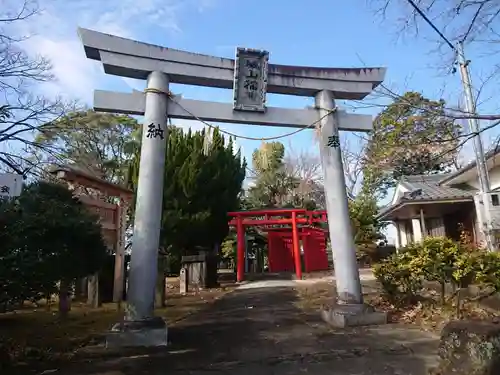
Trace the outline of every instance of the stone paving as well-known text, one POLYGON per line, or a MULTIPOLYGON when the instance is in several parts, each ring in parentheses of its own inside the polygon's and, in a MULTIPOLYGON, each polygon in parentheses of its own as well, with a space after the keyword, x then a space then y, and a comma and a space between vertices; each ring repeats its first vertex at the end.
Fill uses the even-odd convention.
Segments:
MULTIPOLYGON (((281 277, 281 275, 276 275, 275 279, 269 279, 257 281, 245 282, 237 288, 240 290, 249 289, 265 288, 286 287, 297 287, 297 286, 314 284, 318 282, 331 282, 335 281, 335 275, 327 276, 323 276, 308 278, 301 280, 296 280, 292 278, 288 279, 281 277)), ((366 282, 375 281, 375 278, 371 269, 359 269, 361 282, 366 282)))
POLYGON ((52 374, 77 375, 164 375, 168 374, 189 375, 213 374, 260 375, 314 374, 355 375, 425 375, 429 367, 436 365, 438 337, 408 326, 390 324, 385 326, 344 329, 332 329, 320 320, 319 313, 306 313, 298 309, 294 303, 297 298, 295 289, 287 285, 263 288, 244 288, 231 292, 202 311, 171 327, 169 333, 172 344, 166 349, 130 353, 107 359, 95 358, 91 361, 74 363, 71 367, 52 374))

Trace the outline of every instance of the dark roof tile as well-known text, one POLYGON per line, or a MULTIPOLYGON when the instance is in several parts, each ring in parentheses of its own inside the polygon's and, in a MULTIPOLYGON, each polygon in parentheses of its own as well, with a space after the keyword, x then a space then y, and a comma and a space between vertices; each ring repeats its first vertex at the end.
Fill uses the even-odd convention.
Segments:
POLYGON ((401 180, 402 185, 410 191, 403 195, 400 200, 423 200, 463 198, 469 198, 473 196, 473 191, 457 187, 445 186, 439 185, 439 182, 448 176, 448 174, 442 174, 438 175, 426 175, 404 176, 401 180))

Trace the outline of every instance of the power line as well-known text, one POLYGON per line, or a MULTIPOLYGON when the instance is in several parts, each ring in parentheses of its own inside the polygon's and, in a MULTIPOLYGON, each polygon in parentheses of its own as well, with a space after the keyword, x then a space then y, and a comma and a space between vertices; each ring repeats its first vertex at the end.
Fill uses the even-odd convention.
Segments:
MULTIPOLYGON (((495 240, 491 233, 492 225, 490 210, 490 198, 483 195, 490 192, 490 184, 482 142, 480 136, 480 128, 477 118, 469 118, 468 120, 474 143, 474 148, 480 188, 479 191, 483 196, 483 204, 479 209, 485 219, 485 228, 484 233, 488 249, 495 250, 495 240)), ((472 115, 476 115, 476 104, 472 92, 472 86, 468 66, 469 62, 464 55, 463 45, 464 41, 468 36, 483 6, 479 6, 467 31, 462 41, 459 41, 457 47, 454 46, 412 0, 406 0, 415 10, 444 41, 455 53, 460 69, 460 74, 463 87, 467 112, 472 115)), ((468 139, 465 139, 459 146, 463 145, 468 139)))
POLYGON ((476 20, 479 14, 485 3, 484 2, 480 4, 469 26, 467 31, 461 41, 463 43, 464 43, 469 35, 476 20))
MULTIPOLYGON (((449 142, 463 138, 460 142, 458 142, 455 146, 445 150, 430 158, 429 162, 434 163, 439 163, 443 158, 449 154, 459 150, 470 140, 477 136, 481 133, 488 130, 500 125, 500 120, 484 128, 480 129, 476 132, 471 132, 464 134, 458 136, 447 141, 449 142)), ((422 142, 414 143, 406 143, 400 147, 420 146, 429 145, 430 140, 423 140, 422 142)), ((358 134, 352 133, 357 137, 365 141, 370 141, 367 139, 358 134)), ((499 141, 494 149, 499 149, 499 141)), ((440 140, 440 142, 447 142, 444 140, 440 140)))
POLYGON ((407 1, 415 10, 429 25, 443 40, 452 50, 456 52, 456 48, 444 35, 434 24, 423 12, 415 3, 413 0, 407 0, 407 1))

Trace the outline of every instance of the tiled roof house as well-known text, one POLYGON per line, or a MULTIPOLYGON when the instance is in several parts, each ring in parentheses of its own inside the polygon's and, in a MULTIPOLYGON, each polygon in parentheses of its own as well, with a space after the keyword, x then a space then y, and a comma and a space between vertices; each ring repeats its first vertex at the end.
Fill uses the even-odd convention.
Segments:
MULTIPOLYGON (((478 196, 479 185, 476 165, 475 161, 454 172, 444 174, 403 176, 397 185, 391 203, 381 209, 379 213, 379 219, 393 222, 397 231, 397 246, 404 246, 410 242, 419 240, 424 236, 447 236, 458 240, 463 231, 469 234, 471 239, 481 243, 484 239, 481 228, 481 220, 478 216, 477 207, 483 201, 478 196)), ((496 149, 486 153, 487 167, 490 179, 491 191, 499 191, 499 195, 494 193, 489 195, 493 216, 498 205, 498 216, 500 220, 500 207, 499 203, 500 187, 500 150, 496 149)))

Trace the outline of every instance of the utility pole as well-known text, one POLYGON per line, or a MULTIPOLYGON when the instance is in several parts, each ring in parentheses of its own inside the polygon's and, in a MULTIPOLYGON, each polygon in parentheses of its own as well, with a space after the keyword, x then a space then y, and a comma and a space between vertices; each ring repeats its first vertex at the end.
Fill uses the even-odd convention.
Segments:
MULTIPOLYGON (((492 251, 496 249, 492 233, 492 225, 490 211, 490 199, 488 194, 490 191, 490 185, 482 141, 479 131, 479 122, 477 118, 469 118, 468 120, 470 133, 474 134, 473 139, 473 143, 479 180, 480 192, 482 198, 483 204, 479 207, 479 211, 481 211, 483 223, 485 228, 485 237, 488 250, 492 251)), ((466 111, 471 115, 476 115, 476 107, 474 98, 472 92, 472 85, 468 65, 470 61, 466 59, 464 53, 463 42, 459 42, 457 46, 458 61, 461 79, 464 91, 466 111)))
MULTIPOLYGON (((475 203, 477 206, 476 211, 480 217, 479 219, 483 226, 483 230, 488 250, 492 251, 496 250, 496 242, 493 235, 493 231, 492 220, 490 210, 490 186, 488 172, 482 143, 479 131, 479 123, 477 118, 468 118, 470 132, 473 134, 474 148, 480 186, 480 202, 475 203)), ((461 79, 464 90, 466 110, 471 117, 476 114, 476 105, 472 92, 472 88, 468 65, 470 61, 466 60, 464 53, 463 43, 470 32, 470 27, 463 39, 455 47, 433 23, 424 13, 413 0, 406 0, 414 9, 451 49, 457 53, 461 79)), ((480 6, 478 12, 481 8, 480 6)))

